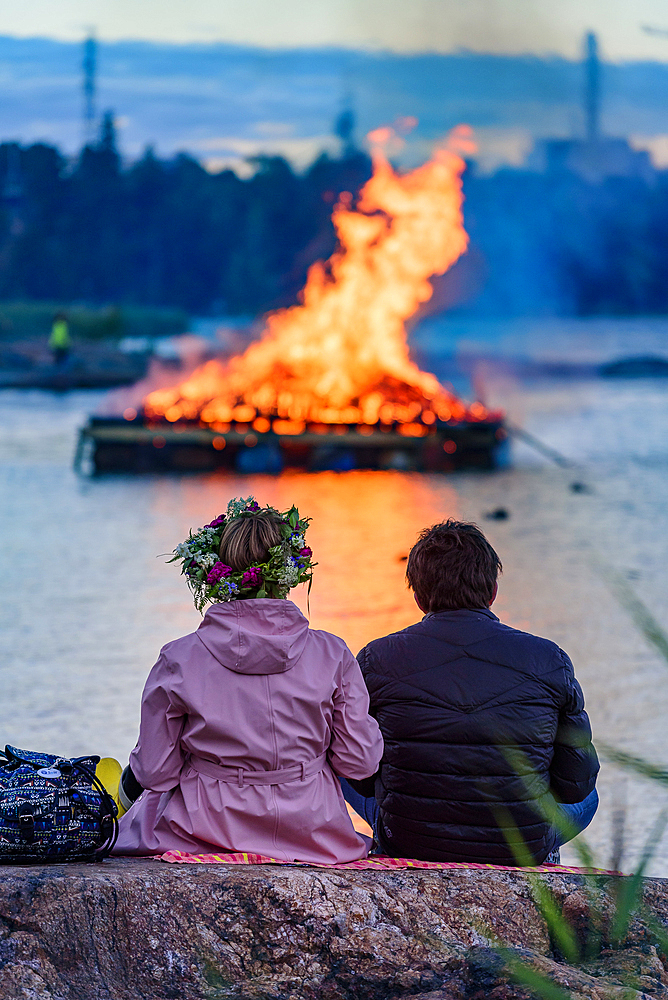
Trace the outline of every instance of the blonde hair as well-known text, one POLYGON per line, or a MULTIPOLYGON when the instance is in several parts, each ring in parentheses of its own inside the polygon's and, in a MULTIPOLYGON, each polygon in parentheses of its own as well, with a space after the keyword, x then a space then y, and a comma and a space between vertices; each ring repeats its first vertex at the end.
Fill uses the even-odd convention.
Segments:
POLYGON ((223 531, 219 551, 220 559, 234 571, 239 572, 253 565, 266 562, 269 557, 269 549, 279 544, 282 538, 280 527, 282 521, 278 515, 266 512, 236 517, 226 525, 223 531))

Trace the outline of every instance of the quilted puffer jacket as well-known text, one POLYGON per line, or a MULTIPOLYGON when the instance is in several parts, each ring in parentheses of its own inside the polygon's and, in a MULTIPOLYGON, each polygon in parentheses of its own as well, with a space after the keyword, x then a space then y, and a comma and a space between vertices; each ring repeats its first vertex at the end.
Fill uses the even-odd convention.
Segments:
POLYGON ((583 696, 568 656, 553 642, 504 626, 489 609, 445 611, 426 615, 422 621, 402 631, 371 642, 358 657, 371 698, 371 714, 377 718, 386 746, 374 786, 359 789, 376 796, 380 809, 380 849, 392 856, 444 861, 516 864, 508 839, 518 830, 536 864, 541 863, 555 846, 556 834, 537 806, 547 787, 563 803, 581 802, 593 789, 599 767, 583 696))

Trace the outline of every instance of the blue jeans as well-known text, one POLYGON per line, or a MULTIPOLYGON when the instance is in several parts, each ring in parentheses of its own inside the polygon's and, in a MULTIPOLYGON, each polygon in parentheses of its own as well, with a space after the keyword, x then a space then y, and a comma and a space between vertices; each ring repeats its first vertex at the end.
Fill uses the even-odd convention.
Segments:
MULTIPOLYGON (((575 830, 573 837, 583 831, 591 822, 598 808, 599 800, 597 792, 595 788, 585 799, 578 803, 570 804, 560 804, 559 809, 565 821, 571 824, 575 830)), ((352 807, 369 825, 376 832, 379 813, 379 808, 375 797, 366 797, 355 791, 345 778, 339 777, 344 798, 352 807)), ((561 847, 567 840, 562 833, 558 833, 556 847, 561 847)))
MULTIPOLYGON (((586 829, 591 822, 597 810, 599 803, 599 797, 595 788, 585 799, 580 802, 571 804, 560 804, 559 809, 565 820, 572 824, 575 829, 574 836, 586 829)), ((566 838, 563 833, 558 833, 556 846, 561 847, 564 843, 573 838, 566 838)))

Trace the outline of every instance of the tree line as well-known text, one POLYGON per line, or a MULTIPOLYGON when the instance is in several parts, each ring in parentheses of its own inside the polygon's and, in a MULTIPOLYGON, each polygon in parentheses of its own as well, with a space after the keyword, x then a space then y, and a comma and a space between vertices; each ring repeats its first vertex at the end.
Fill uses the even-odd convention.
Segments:
MULTIPOLYGON (((296 301, 311 262, 329 256, 336 245, 330 210, 342 190, 357 192, 372 172, 367 154, 349 148, 339 159, 323 154, 304 173, 297 173, 283 157, 256 157, 252 176, 243 179, 230 170, 212 174, 188 154, 165 160, 148 150, 140 160, 124 166, 116 148, 112 122, 107 122, 99 143, 84 148, 73 163, 53 146, 0 144, 0 301, 54 301, 98 305, 171 307, 202 315, 253 315, 296 301)), ((482 177, 471 168, 465 175, 465 222, 473 242, 449 304, 477 315, 668 313, 668 172, 657 172, 653 181, 617 177, 594 186, 572 173, 544 174, 507 169, 482 177)))

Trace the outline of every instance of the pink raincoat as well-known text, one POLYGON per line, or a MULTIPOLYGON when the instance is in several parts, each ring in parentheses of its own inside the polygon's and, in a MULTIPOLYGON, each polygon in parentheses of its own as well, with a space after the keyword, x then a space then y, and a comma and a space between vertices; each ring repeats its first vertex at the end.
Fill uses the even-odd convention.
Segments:
POLYGON ((142 699, 139 741, 130 758, 131 768, 145 791, 121 820, 115 854, 150 855, 174 849, 192 853, 218 851, 251 852, 287 860, 335 863, 357 860, 367 855, 365 841, 353 830, 336 775, 359 779, 375 773, 384 747, 377 723, 368 714, 369 698, 358 664, 341 638, 309 628, 307 620, 290 600, 259 599, 212 605, 196 632, 165 645, 147 680, 142 699))

